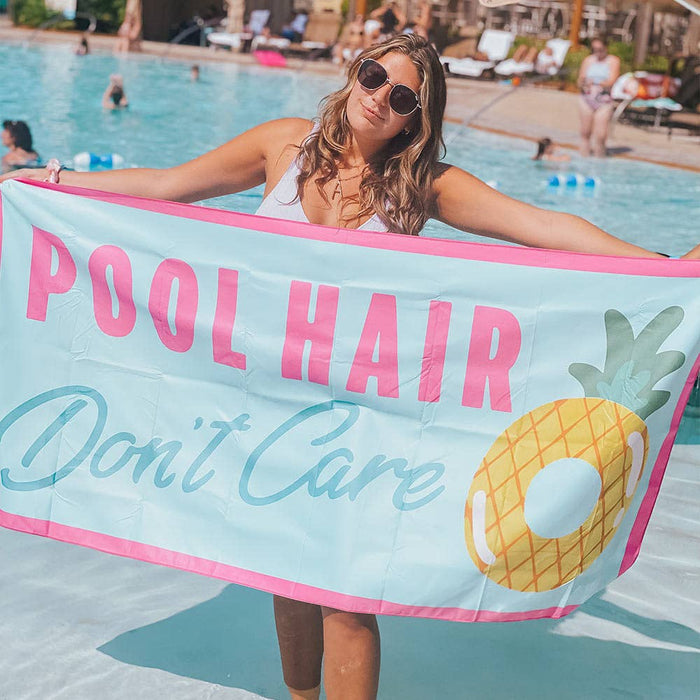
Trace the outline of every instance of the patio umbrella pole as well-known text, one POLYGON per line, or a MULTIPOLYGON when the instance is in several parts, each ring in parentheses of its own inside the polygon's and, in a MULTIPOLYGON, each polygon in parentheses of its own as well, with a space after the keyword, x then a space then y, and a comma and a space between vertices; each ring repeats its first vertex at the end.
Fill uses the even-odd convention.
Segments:
POLYGON ((582 19, 584 0, 574 0, 573 5, 572 19, 571 20, 569 35, 569 39, 571 43, 571 48, 575 48, 579 46, 579 37, 582 19))

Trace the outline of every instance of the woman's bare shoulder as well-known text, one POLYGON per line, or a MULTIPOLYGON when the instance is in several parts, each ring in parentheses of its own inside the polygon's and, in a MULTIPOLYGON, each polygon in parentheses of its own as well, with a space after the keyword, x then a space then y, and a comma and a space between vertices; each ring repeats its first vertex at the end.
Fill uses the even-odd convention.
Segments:
POLYGON ((264 148, 268 162, 279 166, 281 162, 286 168, 297 153, 301 144, 311 131, 313 127, 313 122, 307 119, 297 118, 284 118, 267 122, 257 129, 261 129, 259 136, 264 144, 264 148))
POLYGON ((280 144, 285 145, 290 143, 298 146, 306 138, 313 128, 313 122, 307 119, 299 118, 282 118, 263 123, 258 129, 270 144, 280 144))
POLYGON ((456 181, 462 184, 465 182, 478 181, 476 177, 459 167, 443 161, 440 161, 435 164, 433 172, 434 182, 434 187, 438 193, 445 186, 450 186, 456 181))

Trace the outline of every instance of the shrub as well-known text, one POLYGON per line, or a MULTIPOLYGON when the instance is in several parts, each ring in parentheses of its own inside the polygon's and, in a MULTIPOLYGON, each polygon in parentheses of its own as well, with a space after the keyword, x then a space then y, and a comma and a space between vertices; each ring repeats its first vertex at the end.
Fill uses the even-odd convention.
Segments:
MULTIPOLYGON (((96 17, 98 21, 98 30, 111 33, 115 32, 123 19, 126 0, 77 0, 77 12, 90 14, 96 17)), ((57 13, 47 10, 44 0, 15 0, 12 4, 12 19, 15 24, 37 27, 53 17, 59 18, 57 13)), ((74 29, 73 21, 57 22, 52 28, 59 29, 74 29)))
POLYGON ((116 32, 123 20, 126 4, 126 0, 78 0, 77 5, 77 11, 90 14, 96 17, 98 21, 98 31, 102 32, 111 33, 116 32))
POLYGON ((12 13, 12 19, 15 24, 24 25, 34 27, 38 26, 49 19, 54 13, 50 13, 47 9, 43 0, 14 0, 11 7, 12 13))
POLYGON ((570 48, 564 61, 564 69, 567 82, 574 84, 576 83, 581 65, 583 61, 590 53, 589 49, 583 45, 576 48, 570 48))
MULTIPOLYGON (((624 42, 610 42, 608 46, 609 54, 620 57, 620 73, 623 74, 637 69, 651 72, 664 73, 668 71, 669 65, 669 58, 649 53, 642 65, 635 67, 633 63, 634 55, 634 44, 624 42)), ((576 83, 581 64, 590 51, 588 47, 582 45, 575 49, 570 49, 564 63, 566 78, 569 83, 576 83)))

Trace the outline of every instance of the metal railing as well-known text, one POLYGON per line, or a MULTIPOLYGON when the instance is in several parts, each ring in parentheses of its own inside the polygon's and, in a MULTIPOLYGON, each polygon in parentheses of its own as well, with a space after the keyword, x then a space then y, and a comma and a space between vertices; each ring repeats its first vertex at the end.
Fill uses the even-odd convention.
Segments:
POLYGON ((193 18, 193 24, 180 32, 168 42, 166 49, 163 54, 163 58, 167 56, 173 46, 182 43, 182 41, 197 32, 200 32, 199 45, 203 47, 207 45, 206 36, 206 29, 217 26, 226 19, 223 17, 218 17, 206 20, 196 15, 193 18))

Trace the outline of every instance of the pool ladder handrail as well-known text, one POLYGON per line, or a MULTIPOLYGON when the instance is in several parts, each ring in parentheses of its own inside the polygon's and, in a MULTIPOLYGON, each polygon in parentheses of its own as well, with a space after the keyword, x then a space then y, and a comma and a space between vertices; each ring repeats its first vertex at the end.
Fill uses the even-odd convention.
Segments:
POLYGON ((196 15, 192 18, 195 24, 186 28, 179 33, 168 42, 164 51, 161 57, 166 57, 173 45, 180 44, 186 38, 197 31, 201 31, 200 38, 200 46, 206 46, 206 29, 220 24, 224 18, 220 17, 207 20, 202 19, 200 16, 196 15))

